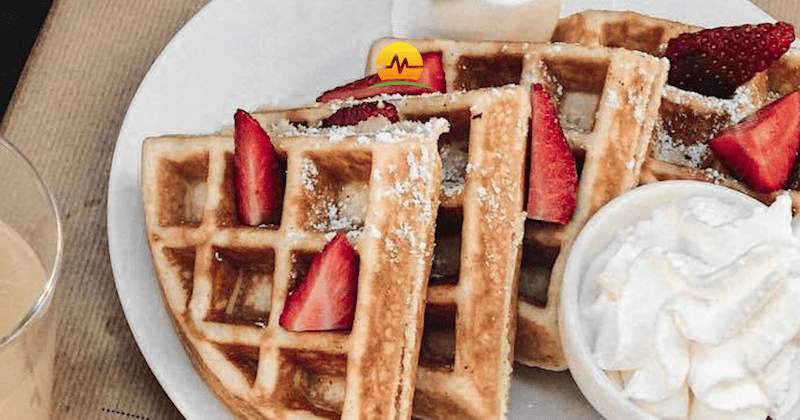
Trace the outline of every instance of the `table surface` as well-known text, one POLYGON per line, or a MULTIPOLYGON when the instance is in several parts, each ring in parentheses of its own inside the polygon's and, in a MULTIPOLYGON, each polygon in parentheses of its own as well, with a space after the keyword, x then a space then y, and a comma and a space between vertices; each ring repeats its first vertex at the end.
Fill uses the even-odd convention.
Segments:
MULTIPOLYGON (((66 243, 61 284, 55 297, 59 318, 53 419, 164 420, 182 419, 157 382, 138 349, 127 324, 114 286, 106 236, 106 214, 108 178, 115 142, 128 105, 149 67, 177 30, 210 0, 54 0, 0 125, 0 134, 14 142, 31 160, 51 187, 62 213, 66 243)), ((788 21, 800 29, 800 3, 795 0, 751 0, 776 19, 788 21)))

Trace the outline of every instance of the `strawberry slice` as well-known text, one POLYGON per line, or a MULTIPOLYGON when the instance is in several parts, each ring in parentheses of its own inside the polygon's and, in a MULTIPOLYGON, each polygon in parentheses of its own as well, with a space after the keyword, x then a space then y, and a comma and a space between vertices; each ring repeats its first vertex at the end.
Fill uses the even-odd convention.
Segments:
POLYGON ((786 185, 800 146, 800 91, 795 91, 762 108, 735 125, 725 129, 709 141, 709 145, 717 157, 733 171, 750 187, 759 191, 769 192, 779 190, 786 185))
POLYGON ((790 175, 784 188, 794 190, 800 190, 800 159, 796 159, 793 167, 791 171, 790 170, 790 175))
POLYGON ((369 87, 381 83, 382 79, 376 74, 370 75, 350 83, 325 92, 317 98, 316 102, 325 102, 336 99, 360 99, 383 94, 417 95, 435 92, 445 92, 445 77, 442 63, 441 52, 422 53, 423 65, 422 73, 418 79, 410 81, 429 86, 433 89, 412 85, 389 85, 377 87, 369 87))
POLYGON ((549 95, 539 83, 531 86, 531 149, 527 209, 528 218, 563 224, 567 224, 575 210, 577 189, 577 170, 575 160, 557 117, 556 110, 549 95))
POLYGON ((344 232, 339 232, 315 257, 305 278, 286 299, 278 324, 285 329, 293 331, 322 331, 348 329, 352 327, 355 311, 358 274, 358 255, 348 240, 344 232))
POLYGON ((767 69, 786 52, 795 38, 793 25, 783 22, 708 29, 693 33, 684 33, 668 41, 665 57, 670 61, 668 83, 679 88, 721 98, 731 98, 737 87, 748 81, 756 74, 767 69))
POLYGON ((344 108, 338 110, 330 116, 322 121, 322 127, 339 126, 348 126, 355 125, 372 117, 383 116, 387 118, 390 122, 394 123, 399 121, 399 119, 395 105, 387 103, 381 103, 371 102, 357 105, 352 107, 344 108))
POLYGON ((239 108, 234 115, 234 132, 235 148, 234 159, 236 202, 239 216, 242 223, 252 226, 276 223, 280 221, 285 183, 285 174, 279 156, 274 147, 269 136, 252 116, 239 108))

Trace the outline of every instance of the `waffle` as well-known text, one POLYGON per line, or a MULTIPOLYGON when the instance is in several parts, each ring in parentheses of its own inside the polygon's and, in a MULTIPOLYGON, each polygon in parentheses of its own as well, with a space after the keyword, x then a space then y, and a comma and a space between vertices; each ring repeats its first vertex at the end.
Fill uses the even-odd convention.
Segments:
POLYGON ((440 184, 441 166, 435 140, 448 126, 441 118, 424 123, 407 123, 361 132, 357 129, 283 133, 272 138, 287 168, 287 184, 282 217, 278 226, 243 227, 236 216, 233 177, 233 139, 230 135, 158 137, 144 141, 141 182, 149 244, 160 288, 181 340, 197 370, 234 415, 244 419, 409 419, 416 379, 426 286, 431 264, 440 184), (296 333, 280 328, 278 321, 287 294, 294 281, 303 277, 315 255, 337 230, 346 230, 360 258, 355 324, 350 331, 296 333))
MULTIPOLYGON (((560 285, 569 249, 578 232, 596 210, 621 193, 637 185, 641 166, 656 118, 661 89, 666 79, 667 65, 665 60, 629 50, 559 44, 545 44, 502 42, 477 42, 438 40, 402 40, 415 46, 421 53, 441 51, 447 91, 473 90, 508 85, 519 85, 528 93, 532 83, 542 83, 557 103, 558 116, 578 166, 579 180, 576 210, 569 224, 564 225, 528 220, 524 222, 522 255, 519 267, 519 299, 514 359, 524 364, 552 370, 564 370, 566 366, 557 327, 557 306, 560 285)), ((377 55, 384 46, 397 39, 382 39, 373 44, 368 59, 367 74, 376 72, 377 55)), ((447 167, 447 156, 443 156, 443 165, 447 167)))
MULTIPOLYGON (((707 143, 720 130, 739 121, 754 111, 800 87, 800 51, 791 49, 769 69, 757 75, 747 83, 739 87, 731 99, 719 99, 687 91, 668 85, 664 86, 658 119, 647 157, 642 168, 641 183, 675 179, 688 179, 712 182, 738 190, 769 204, 783 191, 768 193, 753 191, 741 182, 714 156, 707 143)), ((641 51, 654 56, 663 56, 668 40, 682 33, 699 31, 703 28, 631 12, 620 12, 589 10, 563 18, 557 24, 552 40, 589 46, 609 46, 641 51)), ((789 190, 795 213, 800 209, 800 191, 789 190)), ((796 166, 790 179, 798 183, 800 175, 796 166)))
MULTIPOLYGON (((439 138, 439 152, 442 158, 441 204, 437 221, 433 266, 428 284, 427 303, 413 411, 415 418, 475 420, 505 419, 511 382, 517 297, 517 277, 524 220, 522 185, 530 108, 529 94, 518 85, 502 88, 484 89, 461 93, 400 97, 386 97, 379 100, 395 107, 400 120, 426 120, 433 117, 443 117, 449 121, 451 130, 439 138)), ((342 107, 357 106, 358 102, 336 102, 289 110, 266 110, 252 114, 267 130, 283 130, 291 123, 315 127, 342 107)))

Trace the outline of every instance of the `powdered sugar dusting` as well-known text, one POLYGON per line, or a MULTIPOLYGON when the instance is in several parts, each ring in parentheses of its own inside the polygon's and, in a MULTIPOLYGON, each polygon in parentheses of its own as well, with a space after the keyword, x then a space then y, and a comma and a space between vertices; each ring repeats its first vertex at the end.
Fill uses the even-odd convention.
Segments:
POLYGON ((443 163, 442 174, 442 184, 441 182, 442 193, 447 197, 453 197, 459 194, 463 193, 467 172, 468 154, 466 150, 458 145, 453 143, 447 143, 440 146, 439 152, 443 163))
POLYGON ((312 160, 305 158, 301 165, 301 177, 304 187, 308 191, 314 191, 316 187, 317 179, 319 173, 318 169, 312 160))
POLYGON ((363 209, 357 209, 344 203, 338 202, 331 199, 323 199, 314 204, 310 212, 314 217, 315 222, 311 224, 312 228, 318 231, 326 231, 353 230, 359 228, 364 222, 363 209))
POLYGON ((563 51, 565 47, 565 44, 561 43, 553 43, 548 46, 548 53, 553 54, 557 54, 563 51))
POLYGON ((670 85, 666 85, 664 91, 664 96, 674 103, 681 105, 687 105, 696 104, 696 106, 701 106, 709 110, 715 110, 722 111, 730 117, 732 123, 737 123, 759 108, 760 106, 753 101, 754 93, 747 85, 743 85, 738 88, 731 99, 724 99, 702 95, 696 92, 686 91, 670 85))
POLYGON ((653 154, 656 159, 666 162, 690 167, 700 169, 709 151, 709 146, 705 143, 687 144, 675 139, 671 136, 661 127, 657 127, 657 142, 654 146, 653 154))
POLYGON ((633 105, 633 115, 637 122, 642 123, 644 120, 646 115, 647 107, 650 101, 648 96, 637 92, 633 89, 629 89, 627 93, 628 93, 628 102, 633 105))
POLYGON ((508 204, 504 203, 514 202, 514 191, 517 191, 516 187, 503 184, 497 184, 497 179, 487 177, 483 180, 490 183, 487 185, 480 185, 475 190, 478 202, 481 206, 481 218, 486 226, 498 226, 510 218, 508 211, 508 204))
POLYGON ((620 107, 620 101, 619 96, 616 90, 612 88, 608 88, 605 93, 604 98, 604 102, 609 106, 615 109, 620 107))
POLYGON ((375 239, 380 239, 383 235, 381 231, 378 227, 371 225, 369 225, 365 227, 366 234, 375 239))
POLYGON ((711 168, 705 168, 703 171, 706 177, 712 182, 716 184, 718 184, 725 179, 725 175, 715 169, 711 168))
POLYGON ((419 160, 410 151, 407 155, 407 162, 409 169, 409 174, 408 176, 411 181, 419 180, 421 179, 426 181, 430 181, 430 175, 427 169, 427 165, 429 164, 430 160, 426 149, 422 149, 422 154, 419 160))
MULTIPOLYGON (((417 257, 427 251, 428 246, 426 242, 427 232, 418 227, 431 226, 431 221, 435 218, 436 204, 430 197, 431 192, 439 187, 439 180, 433 177, 434 160, 439 158, 438 154, 433 154, 427 147, 408 151, 401 165, 395 164, 387 164, 383 184, 387 186, 375 192, 383 200, 387 200, 386 207, 397 207, 397 214, 390 215, 391 225, 384 231, 382 236, 384 249, 389 256, 390 263, 397 264, 409 258, 413 261, 423 261, 417 257)), ((435 143, 430 143, 429 147, 435 147, 435 143)))
POLYGON ((409 137, 418 139, 435 138, 441 133, 449 130, 449 122, 443 118, 432 118, 428 121, 423 123, 407 121, 403 121, 392 124, 383 116, 365 120, 354 126, 312 127, 290 124, 284 120, 270 127, 270 133, 280 137, 307 136, 327 138, 330 143, 337 143, 353 136, 358 145, 366 146, 372 139, 381 143, 398 143, 409 137))

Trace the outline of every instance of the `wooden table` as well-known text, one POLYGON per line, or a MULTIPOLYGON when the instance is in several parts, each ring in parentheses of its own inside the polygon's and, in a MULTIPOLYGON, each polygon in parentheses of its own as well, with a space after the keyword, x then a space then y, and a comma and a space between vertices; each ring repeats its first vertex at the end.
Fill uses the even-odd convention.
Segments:
MULTIPOLYGON (((60 314, 56 368, 54 419, 174 420, 182 418, 158 384, 136 346, 117 297, 111 270, 106 234, 105 217, 108 176, 116 138, 129 103, 152 62, 175 33, 207 0, 55 0, 0 127, 0 133, 15 143, 32 161, 52 188, 62 211, 66 241, 62 281, 55 300, 60 314)), ((752 0, 777 19, 789 21, 800 29, 800 2, 793 0, 752 0)))

